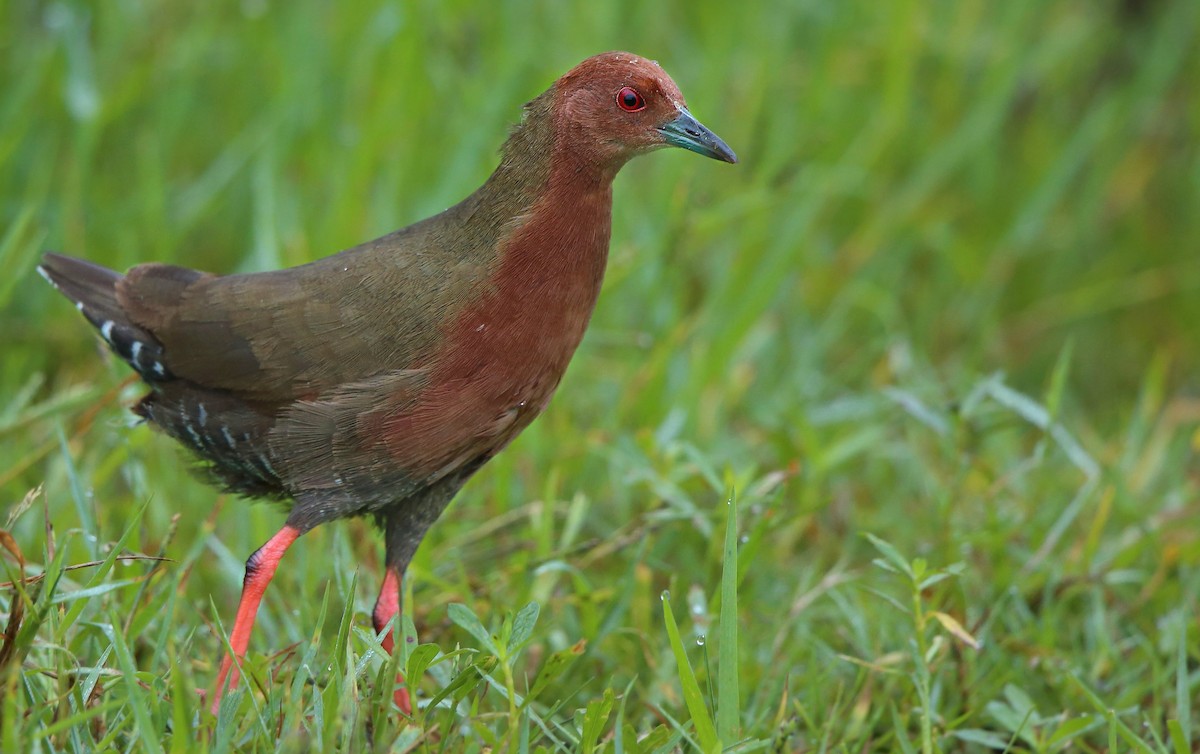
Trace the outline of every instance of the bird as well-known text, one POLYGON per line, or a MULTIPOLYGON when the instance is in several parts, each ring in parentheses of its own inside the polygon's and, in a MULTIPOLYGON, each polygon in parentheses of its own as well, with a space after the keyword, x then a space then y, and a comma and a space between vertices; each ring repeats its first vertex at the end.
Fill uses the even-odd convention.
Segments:
MULTIPOLYGON (((282 502, 289 512, 281 529, 247 559, 240 602, 211 699, 214 715, 225 690, 236 687, 261 599, 287 549, 317 525, 348 517, 370 517, 384 533, 384 572, 371 620, 386 652, 394 652, 393 630, 406 568, 427 531, 467 480, 545 410, 584 334, 601 289, 610 241, 613 179, 630 158, 664 147, 676 146, 725 163, 737 163, 735 152, 691 114, 677 85, 656 61, 627 52, 609 52, 584 59, 529 102, 501 148, 498 166, 478 189, 447 210, 386 235, 303 265, 281 270, 221 275, 150 261, 120 273, 82 259, 46 252, 37 271, 93 325, 107 346, 137 373, 149 390, 131 410, 193 453, 209 478, 230 493, 282 502)), ((391 697, 401 713, 412 714, 412 702, 400 677, 391 697)))

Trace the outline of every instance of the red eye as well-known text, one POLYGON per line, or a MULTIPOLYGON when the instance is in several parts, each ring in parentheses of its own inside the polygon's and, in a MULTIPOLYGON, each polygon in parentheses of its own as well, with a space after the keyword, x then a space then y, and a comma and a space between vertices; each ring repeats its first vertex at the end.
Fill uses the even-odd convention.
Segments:
POLYGON ((624 110, 628 112, 636 112, 642 110, 646 107, 645 99, 634 89, 630 87, 623 87, 617 94, 617 104, 624 110))

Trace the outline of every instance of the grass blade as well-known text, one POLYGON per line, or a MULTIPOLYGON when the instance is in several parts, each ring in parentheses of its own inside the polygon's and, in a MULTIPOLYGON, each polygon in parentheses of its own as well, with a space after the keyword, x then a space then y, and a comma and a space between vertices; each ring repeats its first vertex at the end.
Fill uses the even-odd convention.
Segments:
POLYGON ((149 695, 143 692, 139 684, 138 673, 132 653, 118 627, 122 624, 115 613, 110 616, 110 624, 100 626, 101 630, 111 642, 124 680, 126 706, 132 713, 140 739, 146 751, 156 754, 163 753, 158 732, 162 727, 156 719, 150 706, 151 702, 149 695))
POLYGON ((702 751, 708 754, 720 751, 720 743, 714 726, 693 671, 688 660, 669 601, 669 593, 663 591, 662 598, 664 614, 664 622, 676 661, 679 678, 687 707, 695 728, 696 737, 702 751))
POLYGON ((735 494, 729 495, 723 556, 721 600, 719 619, 720 642, 718 648, 719 675, 718 684, 717 731, 720 740, 726 742, 737 740, 739 732, 740 693, 739 688, 737 602, 738 570, 737 555, 737 506, 735 494))

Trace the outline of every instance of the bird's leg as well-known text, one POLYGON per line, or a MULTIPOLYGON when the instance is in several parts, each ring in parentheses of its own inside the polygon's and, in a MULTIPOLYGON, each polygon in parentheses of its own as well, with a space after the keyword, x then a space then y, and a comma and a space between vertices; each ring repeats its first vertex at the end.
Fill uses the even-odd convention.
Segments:
POLYGON ((211 708, 213 715, 217 713, 227 677, 229 678, 229 689, 236 688, 240 675, 234 659, 240 660, 246 652, 260 602, 267 587, 274 575, 280 560, 287 550, 303 532, 291 525, 286 525, 247 560, 242 594, 230 638, 232 654, 225 657, 216 682, 211 708))
MULTIPOLYGON (((373 624, 377 633, 382 631, 393 618, 397 620, 382 639, 382 646, 390 654, 394 652, 394 635, 400 631, 399 621, 400 599, 402 578, 400 569, 390 564, 386 569, 380 592, 373 613, 373 624)), ((404 675, 398 672, 395 681, 394 702, 403 713, 411 715, 412 711, 411 700, 407 689, 404 685, 404 675)))
MULTIPOLYGON (((377 632, 382 631, 388 622, 400 613, 401 582, 404 574, 426 532, 470 474, 478 467, 477 463, 461 473, 448 476, 390 507, 380 522, 385 532, 385 572, 378 600, 373 611, 373 623, 377 632)), ((406 714, 411 714, 413 707, 402 675, 397 674, 394 700, 398 708, 406 714)), ((389 652, 395 652, 395 641, 392 635, 399 628, 396 621, 391 632, 382 638, 382 646, 389 652)))

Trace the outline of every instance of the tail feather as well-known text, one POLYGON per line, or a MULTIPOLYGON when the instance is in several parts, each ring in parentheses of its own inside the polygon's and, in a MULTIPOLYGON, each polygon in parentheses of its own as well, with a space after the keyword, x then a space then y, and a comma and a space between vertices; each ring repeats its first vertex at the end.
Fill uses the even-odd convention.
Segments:
POLYGON ((117 295, 117 285, 123 276, 119 273, 88 261, 53 253, 46 253, 37 270, 54 288, 75 303, 76 307, 97 330, 113 351, 139 373, 145 380, 153 382, 174 379, 164 363, 162 345, 150 332, 134 323, 121 305, 117 295))

